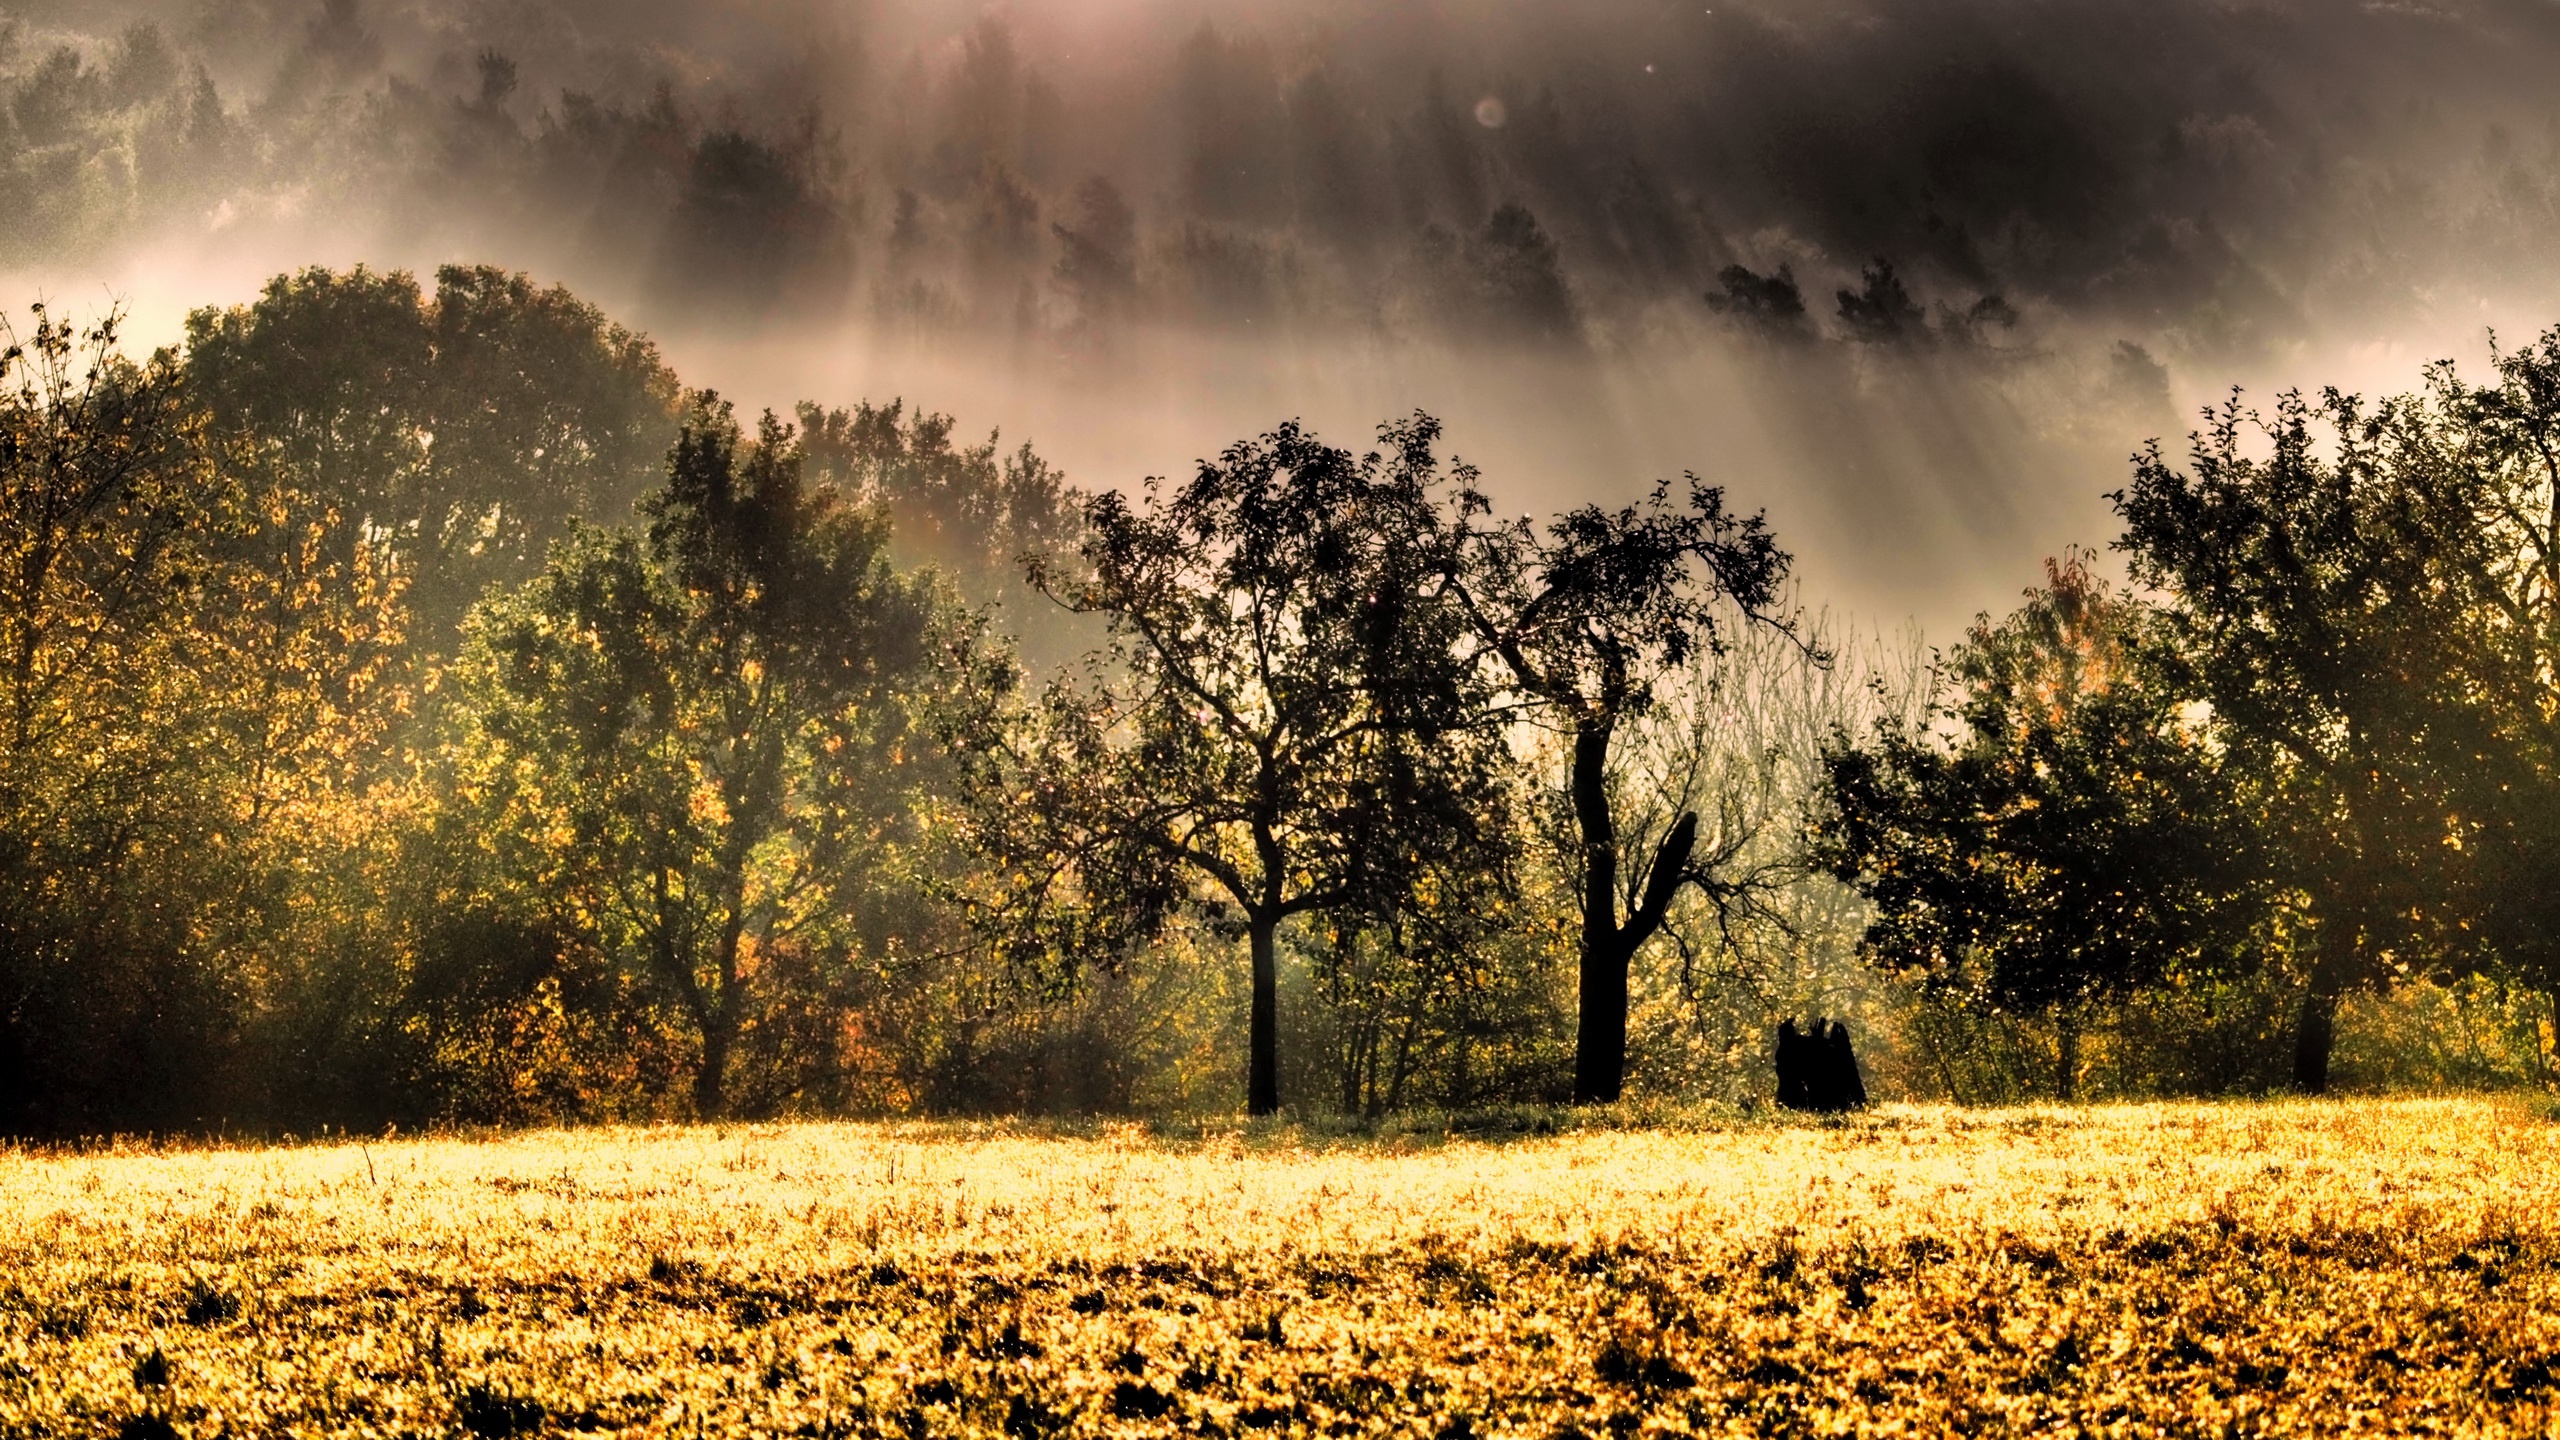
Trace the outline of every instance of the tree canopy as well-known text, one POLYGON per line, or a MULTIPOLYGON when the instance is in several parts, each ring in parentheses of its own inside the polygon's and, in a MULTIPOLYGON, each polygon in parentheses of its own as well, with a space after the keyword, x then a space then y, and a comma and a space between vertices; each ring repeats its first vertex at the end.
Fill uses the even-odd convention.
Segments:
POLYGON ((924 691, 938 609, 932 586, 889 569, 885 517, 829 488, 803 485, 798 437, 768 415, 752 441, 741 434, 724 401, 697 397, 669 460, 667 484, 646 502, 646 535, 586 531, 557 547, 545 569, 518 592, 485 606, 471 620, 459 680, 471 704, 459 783, 477 802, 477 825, 562 926, 678 1009, 693 1034, 693 1109, 715 1117, 727 1108, 729 1056, 786 956, 817 966, 845 959, 861 873, 897 846, 896 823, 861 803, 875 788, 848 783, 852 767, 896 766, 917 736, 904 694, 924 691))
MULTIPOLYGON (((2267 898, 2256 789, 2157 675, 2160 616, 2092 575, 2085 555, 2049 564, 2047 581, 2004 621, 1981 620, 1941 667, 1953 691, 1919 727, 1888 718, 1865 746, 1838 735, 1827 757, 1831 788, 1817 827, 1817 855, 1875 906, 1862 943, 1874 962, 1990 1009, 2060 1016, 2067 1039, 2085 1007, 2118 1000, 2177 975, 2247 967, 2266 938, 2267 898)), ((2066 1097, 2074 1090, 2076 1059, 2065 1043, 2056 1086, 2066 1097)))
POLYGON ((1460 504, 1469 524, 1461 590, 1477 640, 1490 653, 1523 714, 1570 737, 1569 775, 1563 786, 1579 838, 1576 872, 1582 924, 1574 1097, 1581 1102, 1614 1102, 1624 1083, 1629 967, 1636 952, 1659 930, 1681 886, 1710 878, 1690 866, 1698 829, 1695 814, 1661 815, 1649 862, 1632 864, 1609 797, 1610 754, 1622 727, 1652 707, 1656 686, 1699 652, 1722 644, 1719 626, 1728 616, 1786 628, 1788 621, 1770 612, 1790 563, 1761 518, 1728 514, 1721 491, 1690 477, 1685 505, 1673 502, 1668 484, 1658 485, 1644 504, 1613 511, 1589 505, 1557 518, 1542 531, 1532 520, 1489 524, 1489 505, 1470 491, 1460 504))
POLYGON ((1041 572, 1042 583, 1072 608, 1106 618, 1113 638, 1101 664, 1047 692, 1025 750, 1002 757, 1019 770, 1032 803, 993 830, 1006 865, 1026 872, 1023 899, 1039 904, 1063 893, 1118 922, 1085 934, 1145 936, 1198 897, 1241 917, 1252 964, 1248 1108, 1259 1115, 1279 1108, 1276 935, 1292 917, 1323 913, 1383 914, 1407 901, 1428 867, 1493 848, 1487 808, 1501 787, 1496 745, 1478 715, 1478 683, 1458 645, 1465 622, 1451 577, 1457 542, 1434 505, 1436 423, 1419 419, 1385 428, 1381 450, 1358 458, 1288 426, 1230 449, 1168 497, 1151 485, 1142 503, 1108 491, 1088 502, 1081 579, 1041 572))

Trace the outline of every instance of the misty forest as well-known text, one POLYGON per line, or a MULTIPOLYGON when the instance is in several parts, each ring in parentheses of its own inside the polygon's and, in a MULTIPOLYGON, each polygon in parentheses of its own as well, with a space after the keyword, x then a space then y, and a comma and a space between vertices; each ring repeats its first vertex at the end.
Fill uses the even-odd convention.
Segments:
POLYGON ((0 855, 0 1125, 26 1135, 823 1114, 1402 1110, 1767 1096, 1780 1018, 1844 1020, 1880 1095, 1962 1101, 2552 1083, 2560 1074, 2560 960, 2547 953, 2560 778, 2560 334, 2543 334, 2560 131, 2539 67, 2560 20, 2521 4, 2332 24, 2287 8, 1502 9, 1464 25, 1421 6, 1093 16, 219 0, 195 8, 17 5, 0 29, 7 102, 0 259, 36 280, 7 351, 0 855), (1650 405, 1627 374, 1695 370, 1694 408, 1762 410, 1767 443, 1644 472, 1554 475, 1529 390, 1581 407, 1565 441, 1650 405), (1020 393, 1087 458, 1162 429, 1088 440, 1157 387, 1226 386, 1145 469, 1075 473, 986 410, 1020 393), (1826 431, 1919 458, 1824 479, 1826 431), (1285 372, 1339 354, 1358 382, 1292 407, 1285 372), (922 384, 844 395, 845 348, 922 384), (2463 365, 2340 338, 2406 332, 2474 355, 2463 365), (1896 512, 1895 473, 1944 497, 1945 516, 1896 512), (2324 354, 2389 386, 2364 399, 2316 372, 2324 354), (1876 586, 1933 569, 1893 614, 1876 586), (2203 404, 2174 413, 2173 360, 2203 404))

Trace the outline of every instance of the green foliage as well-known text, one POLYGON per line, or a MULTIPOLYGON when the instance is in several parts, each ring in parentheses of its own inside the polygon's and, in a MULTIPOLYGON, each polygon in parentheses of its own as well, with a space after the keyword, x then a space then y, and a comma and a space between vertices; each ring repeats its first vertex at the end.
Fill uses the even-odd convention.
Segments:
POLYGON ((140 361, 39 311, 0 385, 0 1126, 15 1131, 876 1111, 1197 1111, 1221 1107, 1241 1048, 1250 1107, 1376 1116, 1642 1094, 1751 1100, 1765 1089, 1765 1029, 1783 1014, 1851 1016, 1880 1090, 1982 1101, 2041 1093, 2215 1093, 2325 1080, 2334 1034, 2341 1084, 2548 1083, 2560 607, 2560 331, 2513 355, 2478 389, 2438 366, 2421 396, 2218 412, 2187 473, 2147 453, 2121 503, 2143 597, 2108 586, 2074 553, 2005 620, 1982 620, 1918 692, 1917 665, 1799 619, 1774 538, 1699 482, 1628 507, 1501 524, 1421 415, 1355 457, 1290 426, 1230 448, 1179 487, 1082 495, 1029 449, 955 443, 949 417, 869 404, 743 429, 714 396, 682 401, 645 340, 520 275, 449 268, 430 301, 407 276, 305 271, 242 309, 193 316, 189 348, 140 361))
POLYGON ((2486 967, 2503 981, 2560 994, 2560 949, 2554 941, 2555 846, 2560 840, 2560 716, 2553 700, 2560 666, 2560 329, 2521 351, 2497 355, 2494 383, 2467 387, 2448 364, 2431 367, 2423 393, 2384 401, 2367 414, 2349 401, 2330 401, 2349 440, 2338 461, 2372 491, 2376 542, 2406 556, 2392 596, 2409 638, 2403 653, 2366 659, 2392 688, 2406 764, 2431 800, 2398 863, 2418 870, 2422 887, 2442 887, 2417 912, 2432 933, 2426 955, 2447 978, 2486 967))
POLYGON ((365 808, 360 783, 402 689, 385 661, 398 636, 396 569, 375 546, 334 554, 318 542, 332 521, 325 502, 247 469, 209 431, 170 355, 135 365, 116 352, 113 320, 84 333, 37 310, 34 330, 8 350, 0 414, 0 636, 6 731, 0 747, 0 1099, 12 1129, 55 1130, 104 1125, 202 1125, 259 1105, 274 1063, 257 1021, 299 979, 297 941, 325 946, 328 928, 308 902, 329 883, 315 861, 365 808))
POLYGON ((881 772, 926 760, 909 699, 930 662, 937 601, 929 584, 888 568, 884 518, 824 486, 805 486, 795 435, 768 416, 755 440, 744 440, 723 402, 696 399, 669 463, 668 484, 647 503, 648 533, 583 531, 557 549, 541 576, 475 615, 456 678, 468 706, 454 764, 473 827, 535 912, 632 979, 649 1003, 680 1015, 691 1048, 693 1109, 711 1117, 727 1108, 730 1054, 752 1028, 779 1044, 787 993, 841 991, 841 971, 864 951, 861 913, 872 873, 915 844, 914 824, 881 772))
MULTIPOLYGON (((1954 695, 1936 711, 1947 738, 1887 717, 1866 749, 1840 736, 1825 759, 1831 776, 1816 852, 1877 907, 1862 944, 1876 963, 1986 1010, 2076 1020, 2079 1011, 2181 979, 2239 972, 2254 958, 2266 912, 2256 826, 2241 773, 2208 743, 2149 653, 2156 617, 2095 579, 2077 555, 2048 568, 2048 584, 1998 626, 1984 619, 1942 667, 1954 695)), ((2077 1066, 2066 1042, 2057 1075, 2063 1094, 2072 1092, 2077 1066)))
POLYGON ((323 499, 337 513, 333 545, 348 554, 373 537, 384 537, 412 574, 410 604, 418 640, 447 649, 464 613, 489 585, 523 582, 577 520, 620 522, 657 475, 675 429, 676 384, 650 344, 564 291, 489 267, 445 266, 430 300, 407 273, 311 270, 274 280, 253 305, 189 316, 185 375, 220 436, 285 483, 323 499))
POLYGON ((2499 362, 2499 383, 2473 390, 2446 365, 2431 369, 2426 392, 2367 406, 2332 390, 2315 405, 2288 394, 2270 423, 2229 404, 2197 441, 2192 474, 2173 470, 2152 450, 2119 500, 2138 576, 2167 590, 2192 693, 2211 707, 2217 730, 2270 775, 2281 882, 2302 895, 2316 953, 2299 1023, 2295 1083, 2322 1089, 2339 997, 2411 979, 2498 970, 2549 987, 2547 931, 2539 911, 2552 789, 2551 705, 2556 605, 2552 517, 2560 512, 2560 333, 2499 362), (2273 444, 2265 460, 2243 453, 2251 429, 2273 444))
POLYGON ((1036 673, 1054 673, 1103 639, 1100 626, 1055 603, 1030 582, 1027 566, 1036 561, 1046 574, 1075 575, 1085 534, 1079 498, 1060 473, 1025 445, 999 457, 994 437, 975 445, 955 445, 951 416, 908 411, 901 401, 883 406, 862 403, 847 411, 803 403, 798 410, 800 443, 810 478, 882 508, 891 526, 889 557, 902 567, 930 565, 945 573, 971 605, 986 607, 1036 673))
POLYGON ((2548 1088, 2560 1077, 2560 1053, 2555 1051, 2552 995, 2473 974, 2445 984, 2421 981, 2382 995, 2352 995, 2340 1007, 2336 1061, 2337 1082, 2342 1089, 2372 1093, 2423 1091, 2485 1091, 2548 1088))
POLYGON ((0 544, 0 644, 5 644, 5 749, 0 751, 0 965, 6 965, 0 1076, 10 1127, 48 1129, 167 1099, 149 1079, 121 1069, 120 1047, 183 1069, 209 1069, 227 1037, 205 1034, 196 1017, 230 1012, 198 926, 215 918, 188 907, 168 926, 153 901, 177 879, 167 863, 205 841, 221 773, 207 752, 219 737, 219 695, 183 650, 203 568, 205 523, 226 511, 220 481, 186 428, 168 365, 134 366, 114 352, 112 325, 83 333, 37 310, 33 332, 9 348, 0 407, 0 544))
MULTIPOLYGON (((2560 331, 2499 358, 2495 383, 2472 388, 2447 364, 2430 367, 2424 392, 2368 404, 2351 395, 2283 396, 2271 421, 2232 402, 2212 413, 2185 472, 2148 449, 2118 501, 2136 577, 2161 595, 2155 607, 2111 596, 2075 559, 2002 626, 1981 625, 1946 669, 1957 690, 1937 734, 1887 723, 1864 748, 1836 746, 1821 853, 1879 906, 1866 949, 1885 964, 1918 975, 1946 1013, 1923 1028, 1950 1033, 2004 1015, 2052 1030, 2055 1071, 2067 1092, 2084 1028, 2102 1047, 2149 1056, 2098 1065, 2172 1090, 2264 1086, 2269 1047, 2291 1042, 2290 1083, 2314 1092, 2328 1085, 2340 1003, 2360 994, 2370 1015, 2432 1014, 2440 1035, 2473 1034, 2472 1006, 2386 1003, 2393 988, 2472 996, 2483 983, 2553 994, 2548 917, 2554 664, 2560 612, 2552 526, 2560 494, 2560 331), (2290 1025, 2270 1021, 2272 997, 2292 994, 2290 1025)), ((1933 1039, 1951 1093, 2002 1091, 1998 1075, 1958 1080, 1954 1058, 1985 1044, 1933 1039)))

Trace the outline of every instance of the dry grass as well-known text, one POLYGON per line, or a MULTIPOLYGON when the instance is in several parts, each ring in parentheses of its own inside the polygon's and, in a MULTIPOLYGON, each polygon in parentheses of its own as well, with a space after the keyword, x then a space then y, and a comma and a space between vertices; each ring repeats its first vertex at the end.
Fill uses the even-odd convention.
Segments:
POLYGON ((1901 1107, 1842 1124, 1580 1132, 1497 1144, 1411 1136, 1324 1144, 1282 1131, 1166 1141, 1136 1130, 1061 1137, 998 1128, 821 1126, 550 1132, 513 1138, 0 1158, 0 1434, 774 1434, 1311 1433, 1506 1434, 1999 1432, 2552 1433, 2560 1363, 2560 1129, 2523 1105, 2474 1099, 1972 1112, 1901 1107))

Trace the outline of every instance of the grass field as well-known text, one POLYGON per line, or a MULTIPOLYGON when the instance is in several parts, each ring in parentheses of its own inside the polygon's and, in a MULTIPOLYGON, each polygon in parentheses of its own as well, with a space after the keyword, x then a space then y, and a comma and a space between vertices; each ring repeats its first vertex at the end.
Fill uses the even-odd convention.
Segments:
POLYGON ((1044 1133, 999 1127, 834 1125, 574 1131, 469 1139, 0 1157, 0 1433, 57 1435, 966 1434, 1787 1434, 1975 1432, 2552 1434, 2560 1417, 2560 1129, 2524 1103, 2461 1099, 1970 1111, 1900 1107, 1838 1124, 1750 1122, 1520 1136, 1405 1134, 1334 1140, 1287 1130, 1044 1133))

